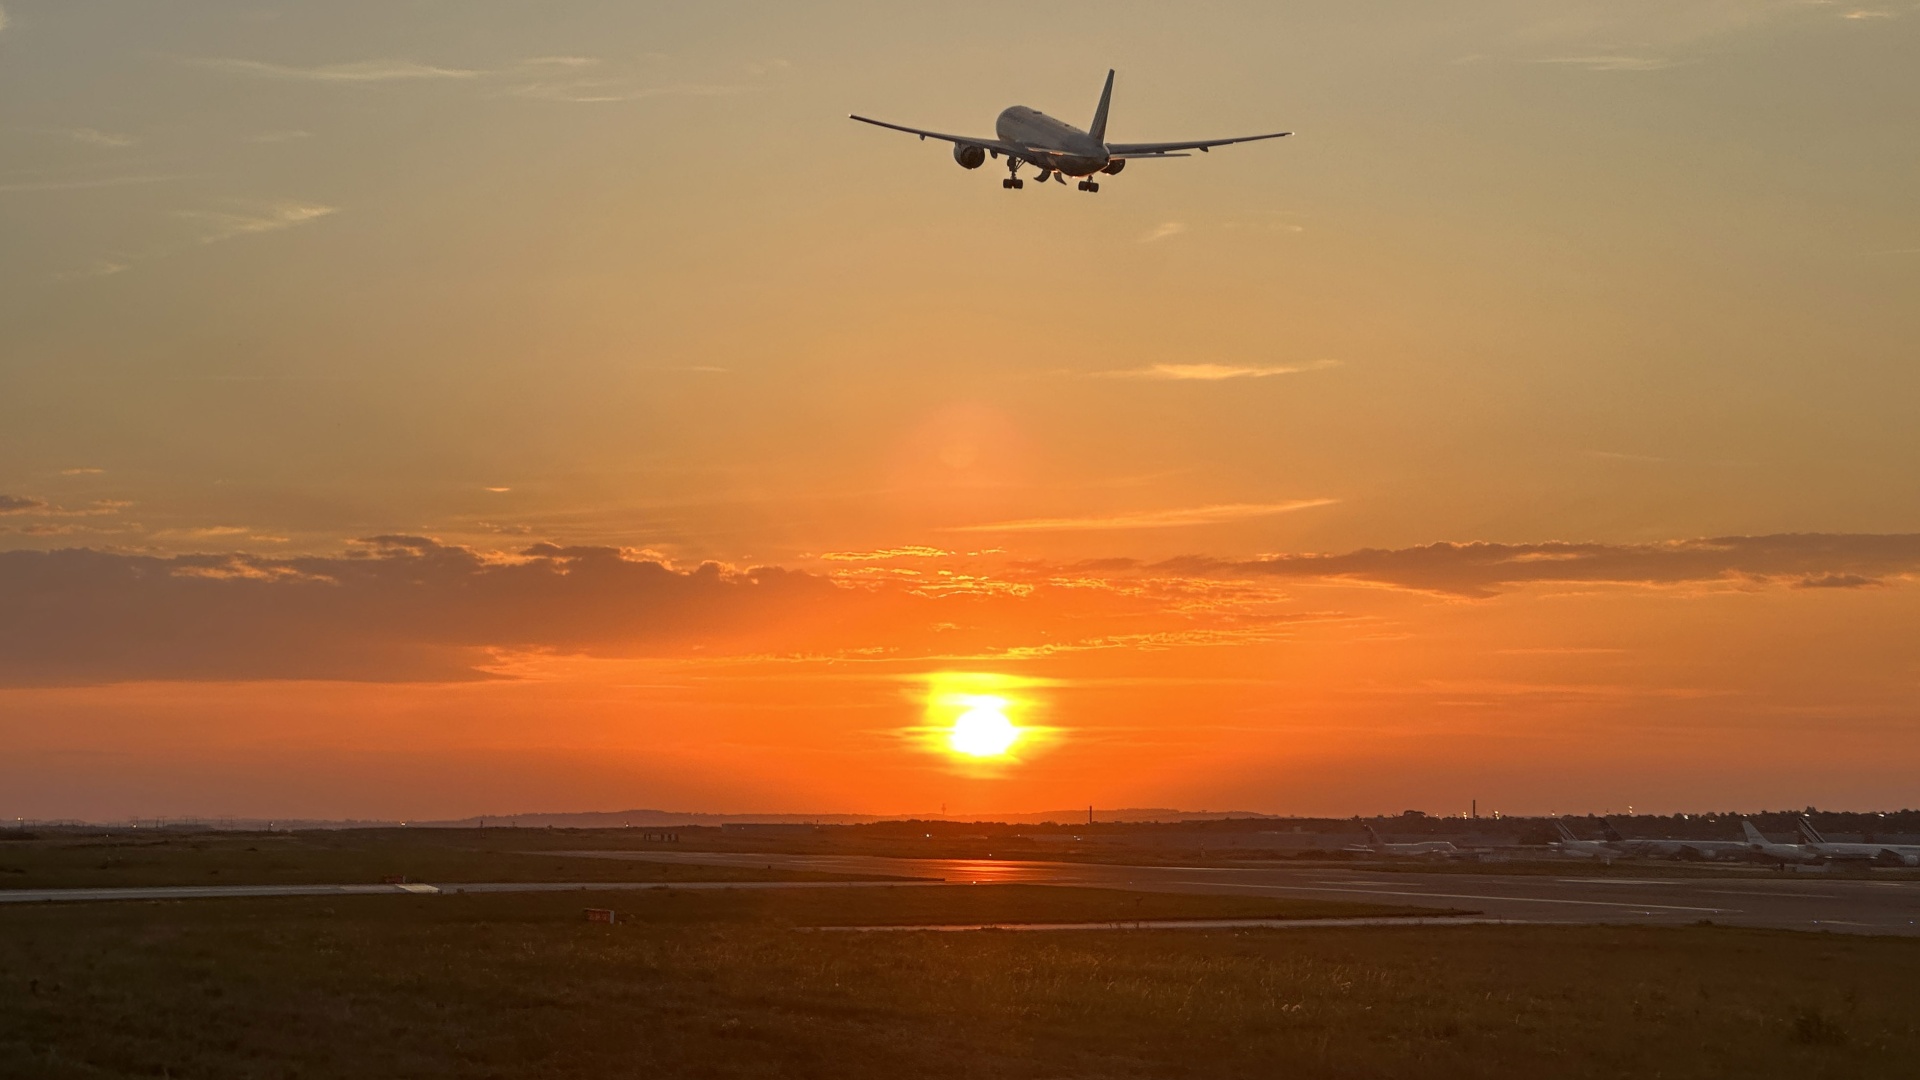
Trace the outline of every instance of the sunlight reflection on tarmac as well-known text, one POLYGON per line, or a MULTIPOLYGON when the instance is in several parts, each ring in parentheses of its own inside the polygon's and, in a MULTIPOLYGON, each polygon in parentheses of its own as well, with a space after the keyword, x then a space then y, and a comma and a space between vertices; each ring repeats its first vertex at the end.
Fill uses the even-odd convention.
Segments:
POLYGON ((577 856, 719 866, 769 867, 853 875, 934 878, 950 883, 1075 885, 1161 892, 1281 896, 1410 905, 1428 901, 1438 909, 1471 910, 1484 918, 1527 923, 1687 924, 1708 921, 1722 925, 1877 934, 1920 935, 1920 880, 1877 881, 1830 877, 1759 877, 1739 872, 1711 876, 1618 878, 1552 875, 1368 870, 1353 866, 1261 867, 1138 866, 983 859, 919 859, 853 855, 796 855, 628 851, 556 853, 577 856))

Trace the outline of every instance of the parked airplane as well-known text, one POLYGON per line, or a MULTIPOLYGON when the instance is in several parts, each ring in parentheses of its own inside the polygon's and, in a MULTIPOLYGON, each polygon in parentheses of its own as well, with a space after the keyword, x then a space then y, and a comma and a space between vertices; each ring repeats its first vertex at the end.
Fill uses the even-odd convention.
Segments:
POLYGON ((1808 848, 1825 857, 1844 860, 1851 859, 1867 859, 1888 865, 1920 866, 1920 845, 1908 845, 1869 843, 1839 843, 1828 841, 1816 830, 1809 818, 1802 816, 1798 819, 1798 829, 1808 848))
POLYGON ((1662 839, 1644 838, 1627 840, 1603 817, 1601 824, 1606 843, 1620 854, 1646 858, 1661 858, 1675 860, 1712 860, 1748 858, 1751 853, 1750 844, 1737 841, 1662 839))
POLYGON ((1011 175, 1003 181, 1003 188, 1018 189, 1025 185, 1018 173, 1023 164, 1031 164, 1039 170, 1038 181, 1053 179, 1064 184, 1063 175, 1079 176, 1078 190, 1097 193, 1099 185, 1092 176, 1119 174, 1129 160, 1192 156, 1188 151, 1208 152, 1212 147, 1284 137, 1292 132, 1219 139, 1147 143, 1108 143, 1105 136, 1115 72, 1110 70, 1090 127, 1086 132, 1023 105, 1005 109, 996 120, 997 139, 945 134, 852 115, 851 119, 885 128, 952 143, 954 160, 965 169, 979 168, 988 157, 1005 158, 1011 175))
POLYGON ((1426 841, 1406 843, 1390 843, 1383 840, 1370 825, 1364 827, 1370 843, 1362 845, 1350 845, 1344 849, 1347 853, 1404 856, 1439 856, 1448 857, 1463 853, 1450 841, 1426 841))
POLYGON ((1553 846, 1561 853, 1583 857, 1597 858, 1609 864, 1623 853, 1611 842, 1578 839, 1564 823, 1556 820, 1555 827, 1561 839, 1553 846))
POLYGON ((1742 825, 1750 857, 1760 861, 1775 862, 1783 867, 1787 863, 1809 863, 1822 861, 1822 856, 1809 848, 1799 845, 1777 843, 1770 840, 1756 828, 1750 820, 1743 819, 1742 825))

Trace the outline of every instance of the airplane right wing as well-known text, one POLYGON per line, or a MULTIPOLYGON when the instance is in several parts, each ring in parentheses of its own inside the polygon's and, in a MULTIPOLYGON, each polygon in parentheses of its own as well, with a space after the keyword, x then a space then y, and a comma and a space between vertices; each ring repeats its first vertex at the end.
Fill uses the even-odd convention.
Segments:
POLYGON ((1184 156, 1175 152, 1196 150, 1207 153, 1212 147, 1278 138, 1289 136, 1291 131, 1259 135, 1210 140, 1152 143, 1108 143, 1109 153, 1116 158, 1136 158, 1170 156, 1184 156))

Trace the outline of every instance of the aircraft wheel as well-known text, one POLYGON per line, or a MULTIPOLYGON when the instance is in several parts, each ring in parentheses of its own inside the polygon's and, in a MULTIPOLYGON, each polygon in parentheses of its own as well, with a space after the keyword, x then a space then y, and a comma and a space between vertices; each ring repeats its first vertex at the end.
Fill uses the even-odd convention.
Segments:
POLYGON ((1096 193, 1100 190, 1100 186, 1097 182, 1089 181, 1086 184, 1086 190, 1091 193, 1096 193))

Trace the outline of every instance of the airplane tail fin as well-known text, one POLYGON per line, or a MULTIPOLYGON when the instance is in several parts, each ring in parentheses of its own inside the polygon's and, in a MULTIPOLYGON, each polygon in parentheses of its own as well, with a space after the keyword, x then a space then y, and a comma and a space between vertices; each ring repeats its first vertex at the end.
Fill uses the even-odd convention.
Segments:
POLYGON ((1809 818, 1803 815, 1798 820, 1799 831, 1804 839, 1810 843, 1817 844, 1827 843, 1824 838, 1813 825, 1809 818))
POLYGON ((1562 842, 1574 842, 1576 838, 1569 828, 1562 822, 1556 820, 1555 827, 1562 842))
POLYGON ((1110 69, 1094 116, 1088 132, 1096 140, 1104 144, 1108 120, 1109 108, 1114 79, 1114 71, 1110 69))
POLYGON ((1616 843, 1620 842, 1624 839, 1611 824, 1611 823, 1602 817, 1601 824, 1604 836, 1607 841, 1616 843))
POLYGON ((1363 826, 1371 844, 1377 847, 1384 843, 1381 838, 1371 825, 1363 826))
POLYGON ((1750 820, 1743 819, 1742 823, 1743 833, 1748 843, 1759 845, 1766 845, 1771 843, 1754 825, 1750 820))

